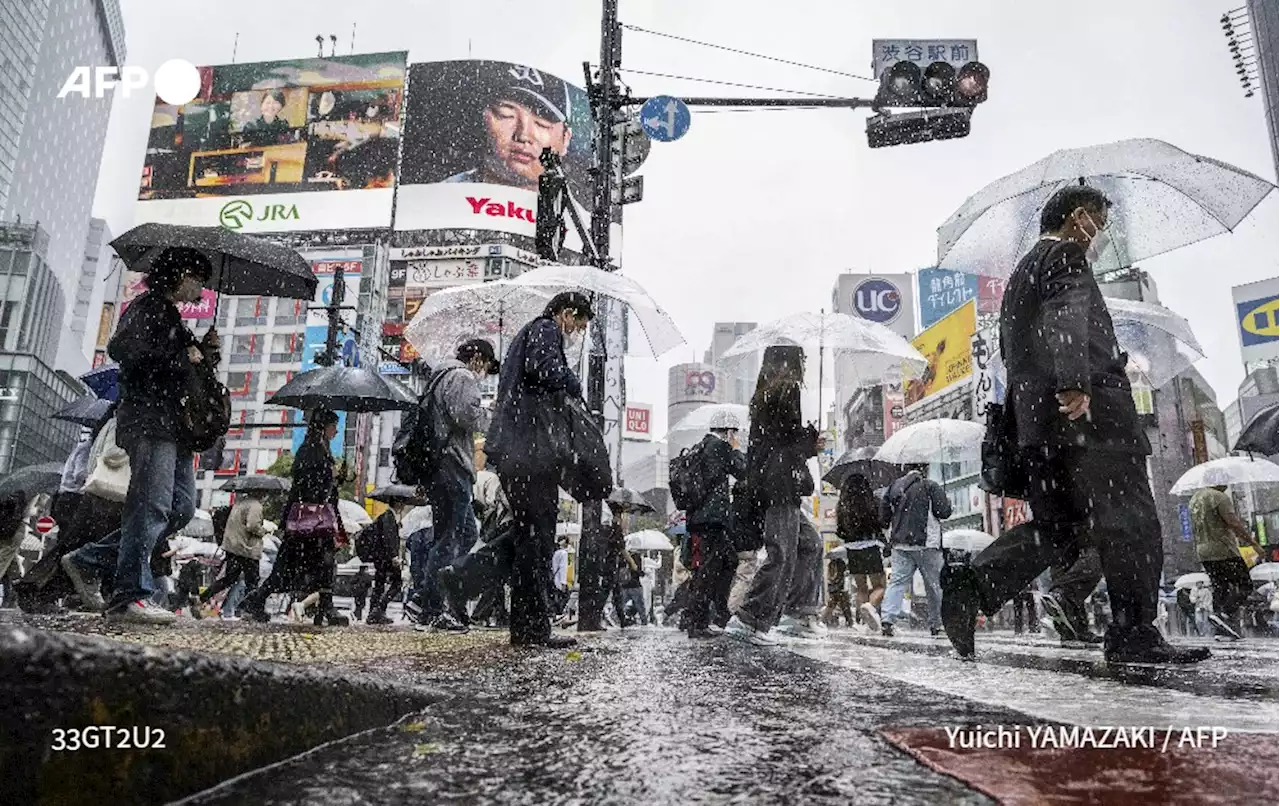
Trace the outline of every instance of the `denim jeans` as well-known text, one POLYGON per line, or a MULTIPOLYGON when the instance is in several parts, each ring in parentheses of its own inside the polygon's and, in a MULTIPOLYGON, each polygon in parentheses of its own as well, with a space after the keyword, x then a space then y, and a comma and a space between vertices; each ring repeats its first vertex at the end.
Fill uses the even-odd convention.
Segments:
POLYGON ((410 590, 408 601, 415 601, 421 595, 426 577, 426 568, 433 537, 432 529, 421 529, 409 535, 406 540, 406 547, 409 557, 410 579, 410 590))
POLYGON ((149 599, 156 589, 149 565, 151 554, 157 541, 179 530, 191 520, 195 509, 195 482, 192 454, 173 442, 149 438, 139 438, 126 449, 130 462, 130 482, 123 509, 121 528, 73 553, 77 564, 107 577, 113 566, 115 571, 114 590, 107 609, 117 609, 133 601, 149 599))
POLYGON ((439 571, 450 565, 460 556, 469 550, 478 538, 478 525, 472 508, 473 482, 461 472, 446 468, 438 472, 430 488, 429 497, 432 508, 434 541, 428 553, 420 599, 423 622, 430 621, 445 612, 445 599, 438 580, 439 571))
POLYGON ((928 622, 930 629, 941 628, 941 590, 940 577, 943 564, 943 554, 941 549, 924 548, 905 550, 895 547, 892 551, 892 570, 882 607, 882 621, 889 625, 901 619, 905 593, 910 588, 917 569, 923 578, 928 602, 928 622))

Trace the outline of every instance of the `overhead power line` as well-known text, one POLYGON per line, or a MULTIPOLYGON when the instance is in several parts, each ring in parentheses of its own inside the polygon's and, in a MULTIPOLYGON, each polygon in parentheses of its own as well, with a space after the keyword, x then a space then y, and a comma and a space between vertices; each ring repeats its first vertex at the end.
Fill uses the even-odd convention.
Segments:
POLYGON ((639 32, 701 46, 789 65, 866 81, 876 81, 873 78, 833 69, 743 50, 662 32, 655 31, 624 23, 620 23, 620 27, 639 32))

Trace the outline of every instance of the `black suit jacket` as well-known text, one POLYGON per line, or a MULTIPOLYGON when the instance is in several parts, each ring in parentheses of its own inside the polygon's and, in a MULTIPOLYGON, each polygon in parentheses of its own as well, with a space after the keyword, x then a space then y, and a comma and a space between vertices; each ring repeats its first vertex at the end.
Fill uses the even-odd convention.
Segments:
POLYGON ((1110 316, 1081 246, 1073 241, 1041 240, 1024 256, 1008 282, 1000 311, 1000 345, 1009 383, 1006 410, 1013 414, 1020 447, 1069 447, 1149 455, 1151 447, 1140 425, 1125 368, 1128 358, 1119 348, 1110 316), (1058 411, 1057 392, 1076 389, 1091 396, 1091 418, 1072 421, 1058 411))

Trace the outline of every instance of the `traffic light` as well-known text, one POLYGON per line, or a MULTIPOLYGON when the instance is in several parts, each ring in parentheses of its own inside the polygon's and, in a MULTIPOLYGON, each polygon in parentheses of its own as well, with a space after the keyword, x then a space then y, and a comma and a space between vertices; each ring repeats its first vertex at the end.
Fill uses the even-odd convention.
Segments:
POLYGON ((972 108, 945 108, 936 110, 931 109, 909 112, 878 114, 867 119, 866 133, 869 148, 877 148, 965 137, 969 134, 972 108))
POLYGON ((990 71, 983 63, 974 61, 966 63, 958 70, 948 61, 935 61, 922 68, 917 61, 902 60, 894 63, 883 72, 875 100, 876 108, 919 107, 971 107, 986 100, 990 71))
POLYGON ((535 227, 535 252, 542 259, 556 262, 567 233, 567 228, 564 222, 565 203, 568 196, 566 183, 558 155, 549 148, 544 148, 540 160, 544 169, 538 184, 538 210, 535 227))

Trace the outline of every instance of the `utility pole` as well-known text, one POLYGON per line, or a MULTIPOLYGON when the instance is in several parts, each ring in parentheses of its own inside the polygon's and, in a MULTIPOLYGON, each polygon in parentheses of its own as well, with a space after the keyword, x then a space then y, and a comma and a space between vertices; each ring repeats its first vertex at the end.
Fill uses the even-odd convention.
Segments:
POLYGON ((341 313, 345 287, 343 266, 339 263, 335 267, 330 301, 326 308, 328 317, 326 343, 326 348, 322 356, 316 356, 316 363, 325 366, 336 366, 339 362, 339 355, 338 338, 341 325, 341 313))
MULTIPOLYGON (((601 42, 599 80, 588 88, 596 128, 593 206, 590 234, 597 268, 606 272, 613 269, 610 259, 610 227, 613 217, 613 179, 612 152, 615 110, 621 105, 617 95, 616 70, 621 60, 621 28, 618 22, 618 0, 602 0, 601 42)), ((602 502, 587 502, 583 507, 583 526, 578 548, 579 610, 579 631, 601 630, 605 591, 609 589, 614 565, 606 555, 607 542, 602 523, 602 502)), ((603 431, 604 423, 607 315, 612 314, 614 305, 598 311, 591 324, 591 348, 587 376, 587 404, 593 418, 603 431)))

